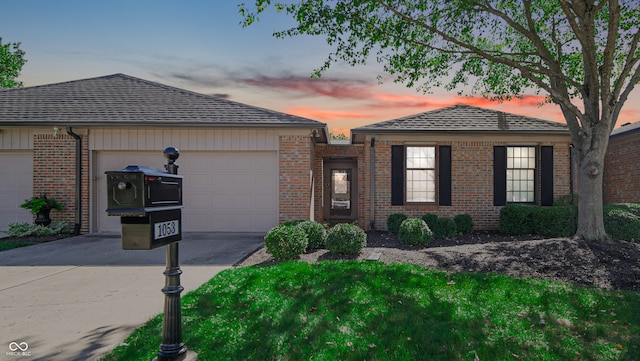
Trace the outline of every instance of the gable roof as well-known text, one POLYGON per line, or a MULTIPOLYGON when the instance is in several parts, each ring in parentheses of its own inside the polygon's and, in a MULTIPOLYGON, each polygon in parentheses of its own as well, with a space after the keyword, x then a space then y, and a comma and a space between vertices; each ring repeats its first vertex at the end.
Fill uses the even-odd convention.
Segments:
POLYGON ((71 126, 111 125, 220 126, 269 126, 325 128, 325 124, 317 121, 244 104, 169 86, 121 74, 115 74, 101 77, 23 88, 0 91, 0 125, 36 126, 61 124, 71 126))
POLYGON ((352 130, 352 140, 360 134, 380 134, 416 132, 435 133, 464 133, 468 134, 479 133, 502 133, 507 134, 542 133, 569 134, 568 128, 565 124, 529 117, 461 104, 460 104, 453 106, 364 126, 352 130))

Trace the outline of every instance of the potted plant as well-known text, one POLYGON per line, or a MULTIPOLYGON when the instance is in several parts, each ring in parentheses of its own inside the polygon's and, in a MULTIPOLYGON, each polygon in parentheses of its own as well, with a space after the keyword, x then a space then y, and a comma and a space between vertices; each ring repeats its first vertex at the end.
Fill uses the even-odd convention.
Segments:
POLYGON ((51 222, 49 215, 51 210, 54 209, 61 211, 63 205, 53 198, 48 198, 44 193, 39 196, 35 196, 27 199, 19 206, 28 210, 33 214, 37 216, 34 223, 39 225, 48 226, 51 222))

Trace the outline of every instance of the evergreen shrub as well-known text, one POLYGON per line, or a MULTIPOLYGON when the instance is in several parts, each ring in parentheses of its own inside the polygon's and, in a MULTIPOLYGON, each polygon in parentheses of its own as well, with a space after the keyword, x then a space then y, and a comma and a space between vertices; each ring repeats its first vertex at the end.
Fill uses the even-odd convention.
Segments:
POLYGON ((265 244, 268 253, 278 260, 294 259, 300 256, 306 250, 308 243, 308 239, 304 230, 297 226, 286 224, 282 224, 271 229, 265 237, 265 244))
POLYGON ((408 216, 404 214, 400 213, 396 213, 389 215, 387 219, 387 228, 389 232, 397 235, 401 224, 404 220, 408 218, 408 216))
POLYGON ((433 231, 433 235, 434 239, 452 238, 457 235, 457 231, 456 224, 453 219, 446 217, 439 217, 436 223, 435 229, 433 231))
POLYGON ((433 234, 432 233, 425 221, 420 218, 408 218, 402 222, 398 233, 400 241, 405 245, 425 245, 429 243, 432 239, 433 234))
POLYGON ((504 234, 511 235, 526 235, 533 234, 533 213, 536 209, 535 206, 519 204, 510 204, 505 206, 500 210, 499 221, 499 231, 504 234))
POLYGON ((323 248, 325 244, 326 235, 326 231, 325 227, 321 224, 314 221, 309 220, 297 224, 297 227, 300 227, 306 233, 308 240, 308 245, 307 247, 312 249, 323 248))
POLYGON ((471 215, 464 213, 466 214, 460 214, 456 215, 453 219, 456 225, 457 232, 461 234, 468 234, 473 232, 473 228, 474 224, 471 215))
POLYGON ((366 247, 366 233, 361 228, 354 224, 342 223, 343 224, 338 224, 331 228, 327 233, 325 244, 327 249, 332 253, 337 254, 355 255, 359 254, 362 248, 366 247))

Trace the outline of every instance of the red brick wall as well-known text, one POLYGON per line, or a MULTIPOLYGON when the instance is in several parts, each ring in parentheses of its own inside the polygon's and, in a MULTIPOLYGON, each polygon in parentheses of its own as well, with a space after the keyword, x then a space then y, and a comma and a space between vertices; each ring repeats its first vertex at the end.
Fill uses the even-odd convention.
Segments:
POLYGON ((605 158, 604 187, 604 203, 640 203, 640 174, 637 160, 640 149, 640 134, 636 133, 611 139, 608 148, 605 158))
MULTIPOLYGON (((76 221, 75 217, 76 211, 75 203, 76 187, 76 166, 75 139, 68 135, 34 134, 33 139, 33 192, 35 196, 45 192, 49 197, 54 198, 64 205, 61 212, 55 211, 51 212, 52 221, 64 221, 69 223, 72 231, 76 221)), ((88 232, 89 206, 88 149, 86 139, 83 135, 82 144, 82 206, 81 232, 88 232)))
MULTIPOLYGON (((440 142, 436 145, 450 145, 452 149, 452 206, 441 206, 434 204, 423 204, 396 206, 391 206, 391 146, 405 144, 401 141, 376 141, 375 146, 376 167, 375 172, 375 229, 386 230, 386 221, 388 216, 393 213, 403 213, 410 217, 420 217, 426 213, 433 213, 443 217, 452 217, 458 214, 467 213, 471 215, 474 221, 476 229, 489 230, 494 230, 498 228, 499 214, 501 207, 493 205, 493 146, 506 144, 490 141, 468 141, 440 142)), ((546 142, 539 145, 554 145, 554 194, 555 198, 569 193, 569 169, 568 142, 546 142)), ((538 203, 540 196, 538 191, 538 203)))
POLYGON ((279 136, 279 223, 291 220, 306 219, 310 219, 311 187, 310 171, 312 168, 312 142, 310 136, 279 136))
POLYGON ((348 157, 357 159, 357 222, 359 226, 365 230, 369 230, 370 226, 370 193, 369 170, 369 163, 365 160, 365 156, 369 151, 367 146, 361 144, 355 145, 338 145, 318 144, 315 148, 315 158, 314 173, 316 178, 315 185, 315 195, 314 199, 315 207, 315 219, 320 222, 324 221, 323 194, 323 186, 324 182, 323 175, 323 165, 325 157, 348 157))

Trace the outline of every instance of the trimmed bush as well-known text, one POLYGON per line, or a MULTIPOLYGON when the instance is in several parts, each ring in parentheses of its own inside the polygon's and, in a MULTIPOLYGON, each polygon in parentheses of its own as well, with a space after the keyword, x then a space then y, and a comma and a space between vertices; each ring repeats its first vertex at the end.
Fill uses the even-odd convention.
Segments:
POLYGON ((457 231, 458 233, 463 234, 468 234, 473 232, 473 228, 474 224, 471 215, 464 213, 466 214, 460 214, 456 215, 453 219, 456 225, 457 231))
POLYGON ((308 243, 308 239, 304 230, 300 227, 286 224, 282 224, 271 229, 265 237, 265 243, 268 253, 278 260, 293 259, 298 257, 306 250, 308 243))
POLYGON ((620 240, 634 242, 640 241, 640 217, 629 211, 619 205, 606 205, 604 211, 604 219, 605 231, 615 240, 620 240))
POLYGON ((353 224, 341 223, 343 224, 338 224, 333 227, 327 232, 326 241, 326 247, 331 253, 338 254, 356 255, 360 253, 361 249, 366 246, 366 233, 359 227, 353 224))
POLYGON ((519 204, 510 204, 505 206, 500 210, 499 221, 499 231, 504 234, 511 235, 527 235, 533 233, 533 219, 532 215, 536 208, 535 206, 519 204))
POLYGON ((430 230, 432 230, 432 231, 436 228, 438 217, 436 214, 430 213, 426 213, 420 218, 426 223, 430 230))
POLYGON ((283 225, 290 226, 295 226, 300 224, 301 223, 307 221, 303 219, 298 219, 300 220, 292 220, 284 222, 283 225))
POLYGON ((573 235, 572 220, 572 216, 576 218, 574 224, 577 224, 577 208, 572 212, 572 206, 554 206, 552 207, 533 207, 535 208, 532 214, 532 219, 533 233, 539 235, 547 237, 569 237, 573 235))
POLYGON ((408 218, 405 214, 399 213, 395 213, 388 216, 387 221, 387 227, 388 231, 394 234, 398 234, 399 229, 401 224, 404 220, 408 218))
MULTIPOLYGON (((554 206, 570 206, 571 204, 571 198, 572 200, 571 194, 568 194, 561 196, 554 200, 553 205, 554 206)), ((574 202, 574 205, 577 206, 579 202, 579 196, 578 194, 574 194, 573 198, 574 202)))
POLYGON ((307 236, 308 240, 308 248, 316 249, 317 248, 321 248, 325 246, 326 232, 325 227, 321 224, 317 222, 308 220, 300 223, 296 226, 303 229, 307 236))
POLYGON ((457 231, 456 224, 453 219, 445 217, 441 217, 437 220, 435 228, 433 231, 433 235, 434 239, 452 238, 457 235, 457 231))
POLYGON ((425 245, 429 243, 432 239, 432 232, 429 228, 425 221, 420 218, 408 218, 402 222, 399 231, 398 235, 401 242, 406 245, 425 245))
POLYGON ((16 223, 9 223, 8 225, 7 234, 11 236, 19 238, 23 237, 38 236, 44 236, 58 234, 68 233, 68 222, 55 222, 51 223, 48 227, 46 226, 29 223, 26 222, 22 223, 14 222, 16 223))
POLYGON ((640 204, 630 203, 612 203, 604 206, 606 210, 607 209, 618 209, 629 212, 633 214, 638 217, 640 217, 640 204))

